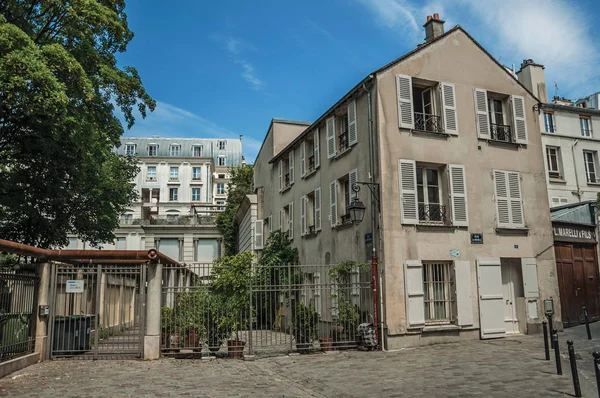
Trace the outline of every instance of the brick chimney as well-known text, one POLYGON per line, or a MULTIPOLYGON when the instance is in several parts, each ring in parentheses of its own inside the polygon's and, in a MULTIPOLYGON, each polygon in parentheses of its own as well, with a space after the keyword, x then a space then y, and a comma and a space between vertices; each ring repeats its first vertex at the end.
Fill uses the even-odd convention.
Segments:
POLYGON ((426 35, 425 42, 429 42, 434 39, 444 34, 444 25, 445 21, 441 20, 438 13, 427 16, 427 22, 423 26, 425 30, 426 35))
POLYGON ((543 65, 536 63, 531 59, 524 59, 519 70, 516 74, 519 81, 544 103, 548 103, 548 97, 543 65))

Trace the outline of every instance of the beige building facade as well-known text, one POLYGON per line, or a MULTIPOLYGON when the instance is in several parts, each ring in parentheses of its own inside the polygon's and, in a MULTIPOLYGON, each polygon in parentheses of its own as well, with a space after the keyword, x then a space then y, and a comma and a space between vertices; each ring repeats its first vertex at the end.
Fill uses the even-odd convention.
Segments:
POLYGON ((425 25, 427 38, 425 44, 367 76, 312 124, 273 120, 255 164, 255 186, 259 194, 257 216, 263 223, 265 237, 273 230, 287 231, 292 244, 299 249, 302 264, 333 264, 348 260, 368 261, 376 253, 380 271, 377 278, 381 284, 380 317, 386 349, 471 338, 494 338, 516 333, 538 332, 543 316, 542 299, 558 298, 544 162, 536 98, 459 26, 443 34, 443 21, 432 17, 425 25), (353 224, 347 208, 357 197, 367 205, 363 222, 353 224), (364 183, 379 184, 373 194, 364 183), (356 182, 361 189, 357 194, 352 189, 356 182))

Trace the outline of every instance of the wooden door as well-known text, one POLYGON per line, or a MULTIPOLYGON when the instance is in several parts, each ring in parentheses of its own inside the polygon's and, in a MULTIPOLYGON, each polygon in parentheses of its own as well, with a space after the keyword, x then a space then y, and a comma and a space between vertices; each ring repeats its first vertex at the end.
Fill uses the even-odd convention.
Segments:
POLYGON ((587 309, 590 320, 596 320, 600 319, 600 306, 598 292, 599 294, 598 277, 598 268, 596 250, 596 245, 584 245, 582 249, 585 267, 584 268, 585 287, 586 291, 585 296, 585 305, 587 309))
POLYGON ((573 246, 569 244, 555 244, 555 253, 560 299, 562 318, 563 323, 565 327, 573 326, 579 324, 579 311, 577 307, 574 285, 574 267, 573 246))

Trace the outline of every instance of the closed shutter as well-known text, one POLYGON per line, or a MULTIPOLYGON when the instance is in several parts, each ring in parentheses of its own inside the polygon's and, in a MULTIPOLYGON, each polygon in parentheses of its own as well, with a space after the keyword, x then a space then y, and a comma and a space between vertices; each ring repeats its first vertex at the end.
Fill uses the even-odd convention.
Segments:
POLYGON ((490 128, 488 112, 488 107, 487 94, 486 90, 478 89, 476 88, 474 92, 474 100, 476 115, 477 129, 478 137, 488 139, 490 138, 490 128))
POLYGON ((306 155, 306 141, 302 141, 300 148, 300 157, 301 177, 303 178, 306 174, 306 165, 305 161, 306 155))
POLYGON ((294 183, 294 151, 293 148, 289 154, 289 181, 290 185, 294 183))
POLYGON ((448 83, 442 83, 442 101, 443 109, 444 125, 446 134, 458 135, 458 128, 457 111, 455 93, 455 85, 448 83))
POLYGON ((459 260, 454 262, 455 280, 457 307, 457 317, 458 325, 463 326, 473 325, 473 307, 472 290, 471 269, 471 265, 470 261, 459 260))
POLYGON ((357 169, 355 169, 349 172, 349 182, 350 196, 349 194, 350 199, 350 203, 346 204, 346 206, 350 205, 353 201, 356 195, 353 191, 353 186, 357 181, 357 169))
POLYGON ((504 310, 505 305, 503 289, 501 266, 500 258, 479 258, 477 261, 477 269, 479 308, 480 334, 482 339, 505 337, 505 323, 504 310))
POLYGON ((319 167, 320 165, 320 159, 319 138, 319 128, 315 129, 313 142, 314 148, 314 161, 315 169, 319 167))
POLYGON ((320 187, 315 189, 314 194, 314 218, 315 230, 320 232, 322 224, 321 217, 322 212, 321 211, 321 189, 320 187))
POLYGON ((283 228, 284 222, 284 209, 282 208, 279 213, 279 230, 280 232, 284 232, 282 228, 283 228))
POLYGON ((293 221, 294 221, 293 214, 293 202, 288 205, 288 233, 289 239, 293 239, 294 228, 293 221))
POLYGON ((424 316, 424 298, 423 275, 423 267, 420 260, 407 260, 405 264, 405 273, 404 277, 405 281, 405 293, 407 317, 407 326, 410 328, 420 327, 424 326, 425 321, 424 316))
POLYGON ((454 226, 468 226, 468 216, 467 195, 466 182, 465 169, 463 165, 448 165, 449 173, 450 189, 451 195, 452 221, 454 226))
POLYGON ((356 108, 356 101, 352 101, 347 107, 348 121, 348 145, 352 145, 357 143, 357 131, 356 108))
POLYGON ((494 176, 495 196, 497 212, 498 227, 511 227, 510 207, 509 202, 508 194, 507 173, 503 171, 497 170, 493 171, 494 176))
POLYGON ((254 250, 260 250, 264 247, 263 220, 258 220, 255 222, 254 241, 254 250))
POLYGON ((418 218, 417 194, 416 171, 416 165, 414 160, 399 159, 399 173, 400 200, 401 204, 401 222, 404 224, 418 224, 418 218))
POLYGON ((268 230, 269 234, 272 233, 273 229, 272 216, 271 214, 268 218, 268 228, 269 226, 268 230))
POLYGON ((332 228, 336 226, 337 226, 338 222, 337 220, 338 216, 337 211, 337 184, 338 184, 337 180, 335 180, 330 183, 330 218, 331 226, 332 228))
POLYGON ((412 79, 410 76, 402 75, 396 75, 398 109, 399 127, 401 128, 414 129, 413 97, 412 90, 412 79))
POLYGON ((527 144, 528 142, 525 107, 524 98, 521 96, 512 95, 511 98, 513 114, 513 120, 515 132, 515 142, 522 144, 527 144))
POLYGON ((513 227, 524 227, 524 221, 522 199, 520 183, 520 174, 517 172, 508 172, 508 184, 510 196, 510 206, 511 222, 513 227))
POLYGON ((280 160, 279 163, 278 167, 279 185, 279 191, 281 192, 283 188, 283 160, 280 160))
POLYGON ((327 157, 332 158, 335 156, 336 152, 335 128, 335 117, 331 117, 326 120, 326 127, 327 149, 327 157))
POLYGON ((306 220, 306 209, 307 199, 305 195, 304 194, 301 198, 301 236, 307 235, 306 234, 307 225, 306 220))
POLYGON ((524 287, 524 293, 525 297, 530 297, 535 298, 539 297, 538 281, 537 276, 537 266, 535 258, 521 258, 522 270, 522 275, 524 287))

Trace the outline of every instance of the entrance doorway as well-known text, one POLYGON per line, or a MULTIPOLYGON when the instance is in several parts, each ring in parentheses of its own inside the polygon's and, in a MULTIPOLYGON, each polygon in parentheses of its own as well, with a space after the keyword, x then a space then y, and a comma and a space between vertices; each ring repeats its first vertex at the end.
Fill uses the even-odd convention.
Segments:
POLYGON ((521 259, 517 258, 503 258, 501 261, 502 286, 504 305, 504 316, 505 334, 516 334, 520 333, 519 324, 519 320, 517 315, 516 300, 517 297, 524 297, 524 293, 521 266, 521 259))

